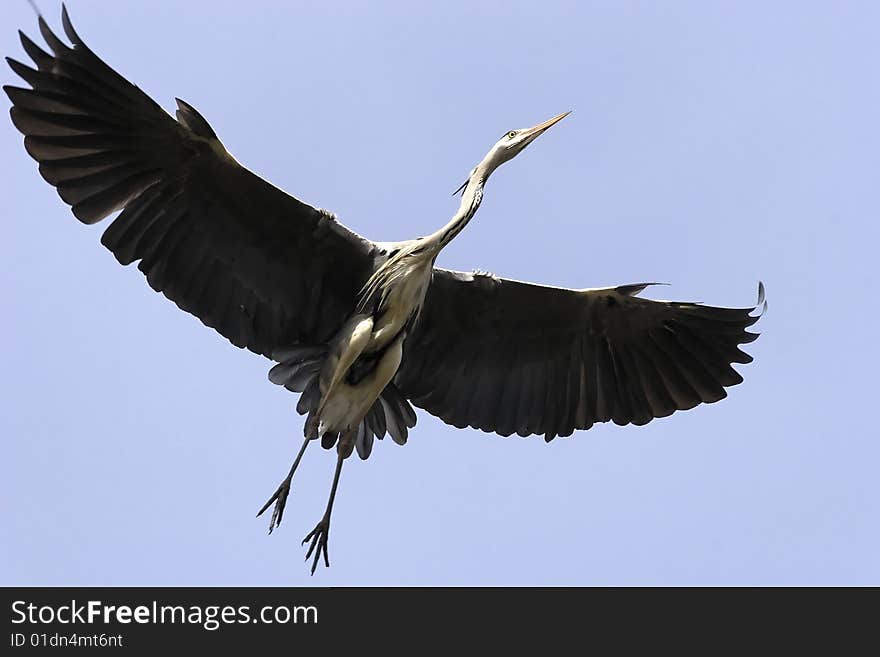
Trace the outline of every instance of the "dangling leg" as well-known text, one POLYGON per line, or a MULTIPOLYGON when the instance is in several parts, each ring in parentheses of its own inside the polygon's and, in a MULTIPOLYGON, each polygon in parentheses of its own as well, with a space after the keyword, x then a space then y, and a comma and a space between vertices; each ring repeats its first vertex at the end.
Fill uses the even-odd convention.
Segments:
POLYGON ((341 438, 338 447, 338 457, 329 499, 324 515, 317 525, 302 541, 303 546, 311 540, 305 559, 308 560, 314 551, 314 558, 310 573, 313 575, 323 551, 325 566, 330 567, 327 546, 329 534, 330 518, 344 459, 351 454, 353 443, 346 441, 347 445, 343 446, 344 442, 341 438))
POLYGON ((293 463, 288 475, 281 483, 273 495, 264 505, 257 514, 257 518, 264 513, 271 503, 275 503, 269 526, 269 534, 271 534, 274 528, 280 525, 286 503, 290 490, 292 478, 303 456, 305 450, 311 438, 307 436, 304 441, 293 463))

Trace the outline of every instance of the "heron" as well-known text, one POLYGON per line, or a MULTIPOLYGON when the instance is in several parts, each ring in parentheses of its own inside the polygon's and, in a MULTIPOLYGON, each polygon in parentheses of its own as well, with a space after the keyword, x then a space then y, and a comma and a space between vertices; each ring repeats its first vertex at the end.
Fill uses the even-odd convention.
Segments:
POLYGON ((280 526, 294 475, 309 444, 337 451, 329 497, 321 519, 303 541, 313 575, 322 558, 328 568, 330 520, 344 462, 354 453, 367 460, 376 440, 386 436, 403 445, 417 420, 413 405, 460 429, 468 427, 507 436, 543 436, 547 442, 605 422, 638 425, 726 397, 726 389, 744 380, 732 366, 753 360, 740 347, 758 336, 747 330, 767 307, 762 283, 755 306, 732 308, 647 299, 638 295, 653 282, 574 290, 527 283, 478 271, 466 273, 436 267, 437 256, 470 223, 482 203, 489 177, 569 114, 560 114, 529 128, 507 130, 476 165, 458 190, 458 208, 445 225, 427 236, 395 242, 370 241, 347 228, 330 212, 296 199, 245 168, 232 156, 204 117, 180 98, 173 116, 97 56, 80 38, 62 6, 63 42, 40 15, 37 22, 48 52, 20 31, 21 44, 32 66, 7 57, 10 68, 29 86, 3 86, 12 104, 10 114, 41 174, 84 225, 114 216, 100 240, 123 266, 136 263, 149 285, 235 345, 271 359, 270 381, 300 395, 295 408, 304 418, 304 435, 288 473, 257 515, 272 508, 268 532, 280 526))

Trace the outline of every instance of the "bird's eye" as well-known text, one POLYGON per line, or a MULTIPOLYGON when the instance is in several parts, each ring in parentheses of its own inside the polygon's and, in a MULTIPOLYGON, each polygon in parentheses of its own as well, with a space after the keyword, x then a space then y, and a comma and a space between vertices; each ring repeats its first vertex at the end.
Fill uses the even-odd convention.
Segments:
POLYGON ((510 139, 513 139, 516 135, 517 134, 516 131, 511 131, 507 133, 507 137, 510 139))

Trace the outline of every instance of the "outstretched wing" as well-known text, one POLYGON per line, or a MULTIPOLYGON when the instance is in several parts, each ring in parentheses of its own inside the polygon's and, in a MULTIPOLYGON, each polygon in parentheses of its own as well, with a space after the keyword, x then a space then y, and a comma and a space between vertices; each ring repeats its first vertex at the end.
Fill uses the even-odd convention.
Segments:
MULTIPOLYGON (((548 287, 492 277, 436 269, 418 324, 405 343, 403 362, 395 380, 400 390, 418 406, 460 428, 468 426, 505 435, 543 434, 546 440, 591 427, 595 422, 642 425, 654 418, 725 398, 725 388, 743 381, 730 363, 748 363, 753 359, 737 347, 758 337, 744 330, 758 319, 750 314, 756 308, 726 309, 687 303, 653 301, 634 296, 648 284, 589 290, 576 290, 548 287)), ((759 286, 759 306, 764 303, 763 286, 759 286)))
POLYGON ((90 225, 121 209, 101 240, 124 266, 137 260, 150 285, 238 346, 269 356, 277 348, 301 342, 322 343, 335 331, 354 306, 357 293, 371 272, 377 247, 336 222, 333 216, 291 197, 237 163, 227 152, 207 122, 189 105, 178 99, 177 121, 95 55, 76 34, 64 10, 62 23, 73 48, 61 42, 40 17, 40 30, 53 54, 45 52, 20 32, 23 47, 36 65, 36 70, 9 58, 9 66, 33 88, 3 87, 14 105, 10 111, 13 123, 25 136, 25 149, 38 162, 42 178, 52 184, 79 220, 90 225))

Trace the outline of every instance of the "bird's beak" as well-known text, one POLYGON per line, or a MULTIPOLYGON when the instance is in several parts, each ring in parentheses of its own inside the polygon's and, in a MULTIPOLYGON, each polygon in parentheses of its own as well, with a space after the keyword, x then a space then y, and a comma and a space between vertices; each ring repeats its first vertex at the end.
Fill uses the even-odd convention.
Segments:
POLYGON ((570 114, 572 112, 568 111, 554 117, 544 122, 522 132, 522 137, 525 143, 528 144, 542 134, 552 126, 560 121, 570 114))

